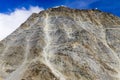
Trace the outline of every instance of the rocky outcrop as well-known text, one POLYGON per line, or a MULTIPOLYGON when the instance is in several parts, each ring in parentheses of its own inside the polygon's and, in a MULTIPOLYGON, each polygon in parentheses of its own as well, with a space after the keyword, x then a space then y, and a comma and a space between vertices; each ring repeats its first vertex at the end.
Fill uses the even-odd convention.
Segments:
POLYGON ((116 17, 111 14, 102 12, 98 10, 80 10, 72 9, 65 7, 59 7, 57 8, 53 8, 43 11, 38 14, 32 14, 30 18, 24 23, 15 31, 10 35, 0 42, 0 76, 2 80, 120 80, 120 18, 116 17))

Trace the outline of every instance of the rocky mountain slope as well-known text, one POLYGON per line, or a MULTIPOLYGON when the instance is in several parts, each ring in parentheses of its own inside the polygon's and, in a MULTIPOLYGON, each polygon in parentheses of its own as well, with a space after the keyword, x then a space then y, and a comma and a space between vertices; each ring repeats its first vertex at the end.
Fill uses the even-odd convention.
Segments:
POLYGON ((111 14, 102 12, 98 10, 82 10, 72 9, 65 7, 60 7, 56 8, 53 8, 43 11, 38 14, 32 14, 30 18, 24 23, 15 31, 10 35, 6 38, 0 42, 0 76, 1 80, 120 80, 120 18, 116 17, 111 14))

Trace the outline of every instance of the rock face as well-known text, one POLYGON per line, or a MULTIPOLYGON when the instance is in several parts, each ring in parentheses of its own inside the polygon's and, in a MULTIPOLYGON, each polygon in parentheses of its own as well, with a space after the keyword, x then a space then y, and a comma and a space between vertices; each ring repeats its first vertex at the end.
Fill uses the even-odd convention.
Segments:
POLYGON ((120 80, 120 18, 116 17, 111 14, 102 12, 98 10, 80 10, 72 9, 64 7, 60 7, 56 8, 53 8, 43 11, 38 14, 34 14, 14 32, 5 39, 0 42, 0 80, 120 80))

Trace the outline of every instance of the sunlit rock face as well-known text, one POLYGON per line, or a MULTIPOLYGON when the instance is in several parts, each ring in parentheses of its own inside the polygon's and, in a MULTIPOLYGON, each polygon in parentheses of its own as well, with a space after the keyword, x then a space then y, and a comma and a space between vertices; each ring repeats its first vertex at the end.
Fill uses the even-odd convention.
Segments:
POLYGON ((98 10, 79 10, 71 9, 64 7, 60 7, 56 8, 53 8, 43 11, 38 14, 34 14, 14 32, 6 38, 0 42, 0 80, 120 80, 120 18, 116 17, 111 14, 102 12, 98 10))

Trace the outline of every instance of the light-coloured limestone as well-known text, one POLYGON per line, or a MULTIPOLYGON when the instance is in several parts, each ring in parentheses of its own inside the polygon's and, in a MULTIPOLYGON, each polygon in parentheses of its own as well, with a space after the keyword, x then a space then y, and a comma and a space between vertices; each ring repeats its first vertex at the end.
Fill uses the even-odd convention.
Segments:
POLYGON ((34 14, 14 32, 6 38, 0 42, 0 80, 120 80, 120 18, 108 13, 105 13, 98 10, 81 10, 71 9, 63 6, 61 7, 53 8, 43 11, 38 14, 34 14))

